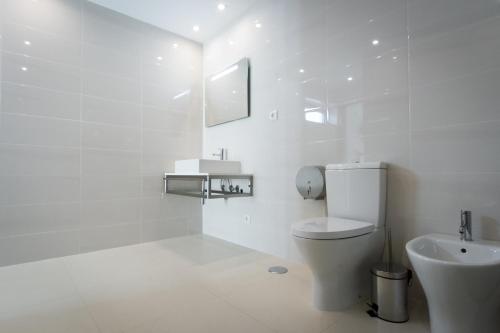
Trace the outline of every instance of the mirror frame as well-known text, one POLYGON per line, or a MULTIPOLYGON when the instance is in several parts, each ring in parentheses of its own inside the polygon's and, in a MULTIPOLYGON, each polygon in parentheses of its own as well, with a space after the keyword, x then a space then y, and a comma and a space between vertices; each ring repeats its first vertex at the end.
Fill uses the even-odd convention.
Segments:
POLYGON ((248 57, 245 57, 234 63, 220 71, 207 76, 205 79, 204 108, 204 117, 205 127, 213 127, 219 125, 224 124, 238 120, 244 119, 250 117, 251 113, 250 92, 250 62, 248 57), (207 84, 206 82, 215 76, 225 72, 231 68, 236 65, 240 66, 244 68, 243 75, 242 79, 246 81, 245 87, 246 89, 245 93, 246 101, 243 106, 245 113, 246 114, 239 117, 220 122, 214 123, 209 124, 208 119, 208 112, 206 99, 207 97, 207 84))

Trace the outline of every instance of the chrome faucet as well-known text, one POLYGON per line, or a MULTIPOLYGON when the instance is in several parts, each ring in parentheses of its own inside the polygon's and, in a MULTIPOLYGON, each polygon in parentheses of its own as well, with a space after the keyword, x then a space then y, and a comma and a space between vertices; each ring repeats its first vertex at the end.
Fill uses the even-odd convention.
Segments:
POLYGON ((227 159, 227 150, 224 148, 219 148, 218 151, 218 153, 213 153, 212 156, 219 157, 220 160, 224 160, 227 159))
POLYGON ((460 236, 460 240, 471 241, 472 241, 472 226, 471 215, 471 211, 463 210, 461 210, 461 222, 459 230, 460 236))

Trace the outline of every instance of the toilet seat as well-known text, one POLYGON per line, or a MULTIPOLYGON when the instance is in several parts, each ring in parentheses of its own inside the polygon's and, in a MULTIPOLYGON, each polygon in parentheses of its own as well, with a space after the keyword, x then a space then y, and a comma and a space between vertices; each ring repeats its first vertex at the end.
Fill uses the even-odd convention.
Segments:
POLYGON ((303 220, 292 225, 292 234, 298 237, 310 239, 325 240, 341 239, 355 237, 371 233, 375 228, 374 224, 366 222, 332 217, 317 217, 303 220))

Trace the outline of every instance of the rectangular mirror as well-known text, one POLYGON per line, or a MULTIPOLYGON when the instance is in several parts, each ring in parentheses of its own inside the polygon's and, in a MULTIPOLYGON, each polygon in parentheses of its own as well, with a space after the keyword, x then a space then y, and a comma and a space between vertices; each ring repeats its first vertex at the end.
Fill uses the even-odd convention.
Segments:
POLYGON ((250 108, 249 107, 249 92, 250 88, 249 81, 249 63, 248 58, 244 58, 220 72, 207 77, 205 81, 205 125, 209 127, 243 118, 249 117, 250 108))

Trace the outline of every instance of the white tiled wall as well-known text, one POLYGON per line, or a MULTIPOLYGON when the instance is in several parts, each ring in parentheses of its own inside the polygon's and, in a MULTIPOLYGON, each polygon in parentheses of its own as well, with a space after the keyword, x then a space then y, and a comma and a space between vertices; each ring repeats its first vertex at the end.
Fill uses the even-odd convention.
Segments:
POLYGON ((397 257, 402 256, 405 241, 417 235, 433 232, 457 233, 460 209, 472 209, 475 236, 500 240, 500 89, 500 2, 496 0, 465 1, 449 0, 278 0, 259 2, 240 20, 204 46, 204 74, 211 74, 246 56, 251 60, 251 117, 204 130, 204 153, 207 157, 219 147, 228 147, 230 159, 241 160, 244 172, 256 174, 255 198, 208 202, 203 212, 205 232, 247 246, 282 256, 299 258, 290 236, 290 225, 301 218, 325 214, 325 202, 303 201, 295 189, 295 173, 300 166, 366 160, 382 160, 390 163, 387 223, 392 227, 397 257), (272 110, 279 110, 278 121, 272 121, 267 117, 272 110), (243 222, 244 214, 252 216, 250 225, 243 222))
POLYGON ((197 157, 201 154, 202 121, 201 104, 202 47, 198 44, 115 13, 82 0, 0 0, 0 83, 0 265, 10 264, 199 232, 201 228, 201 210, 198 200, 179 198, 161 199, 161 173, 172 168, 174 159, 197 157), (173 98, 188 90, 181 98, 173 98))

